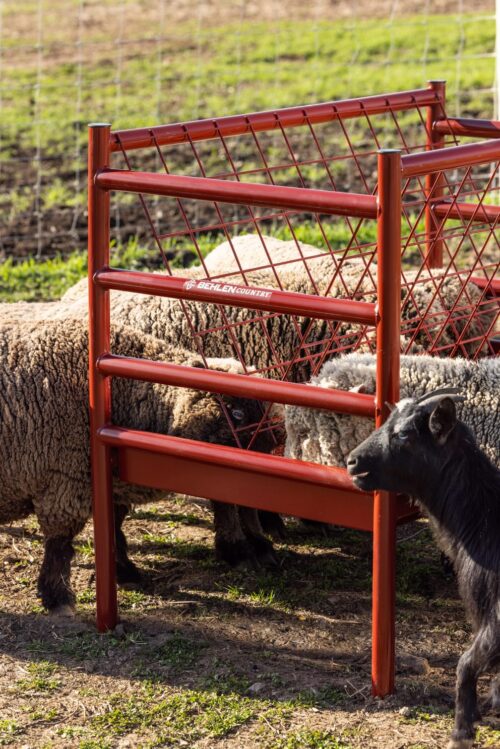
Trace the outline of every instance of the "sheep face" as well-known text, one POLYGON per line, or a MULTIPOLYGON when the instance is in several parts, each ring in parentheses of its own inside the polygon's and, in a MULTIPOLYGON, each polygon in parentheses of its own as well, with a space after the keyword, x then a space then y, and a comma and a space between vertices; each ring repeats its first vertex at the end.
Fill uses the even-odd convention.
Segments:
POLYGON ((236 441, 233 432, 223 411, 225 411, 236 433, 240 446, 261 452, 270 452, 275 445, 270 429, 258 430, 254 439, 253 435, 256 427, 263 417, 265 405, 255 400, 250 399, 221 396, 224 405, 220 413, 220 434, 224 436, 223 444, 235 445, 236 441))
POLYGON ((426 494, 426 488, 433 483, 433 476, 439 476, 441 467, 446 463, 449 454, 453 449, 453 437, 457 419, 455 405, 450 395, 429 394, 418 400, 408 399, 400 402, 383 426, 374 432, 349 455, 347 462, 347 468, 355 483, 359 488, 366 491, 381 490, 404 493, 413 496, 422 496, 426 494))
POLYGON ((191 391, 189 395, 189 402, 184 403, 180 397, 176 402, 170 431, 171 435, 222 445, 249 447, 253 450, 265 452, 269 452, 275 444, 269 431, 259 431, 254 440, 252 438, 255 427, 262 418, 264 405, 255 400, 223 395, 208 395, 191 391))

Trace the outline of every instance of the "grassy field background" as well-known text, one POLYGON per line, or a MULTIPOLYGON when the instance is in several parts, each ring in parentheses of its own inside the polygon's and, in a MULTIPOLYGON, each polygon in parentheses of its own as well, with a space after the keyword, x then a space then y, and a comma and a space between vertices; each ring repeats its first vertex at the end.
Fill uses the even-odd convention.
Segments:
POLYGON ((83 272, 86 241, 85 184, 87 122, 108 120, 117 129, 420 87, 430 78, 447 78, 449 112, 491 117, 494 64, 495 25, 492 21, 493 3, 483 0, 472 14, 457 13, 453 2, 431 3, 425 13, 415 14, 416 6, 404 1, 396 8, 364 2, 349 10, 349 5, 317 1, 307 14, 295 0, 290 4, 257 2, 248 6, 235 2, 176 3, 175 12, 169 5, 140 2, 36 2, 4 0, 2 7, 2 42, 0 152, 0 257, 11 260, 0 270, 0 299, 54 299, 83 272), (48 260, 33 266, 32 258, 48 260))

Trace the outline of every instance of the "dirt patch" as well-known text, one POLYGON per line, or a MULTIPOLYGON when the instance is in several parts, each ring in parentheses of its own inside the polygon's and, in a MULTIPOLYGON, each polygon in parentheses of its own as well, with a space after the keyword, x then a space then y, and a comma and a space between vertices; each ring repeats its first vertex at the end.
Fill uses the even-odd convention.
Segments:
MULTIPOLYGON (((137 511, 125 526, 134 558, 145 572, 144 590, 120 592, 122 623, 116 635, 96 635, 93 623, 92 548, 88 532, 79 539, 73 578, 79 601, 76 620, 57 623, 40 611, 34 584, 41 559, 41 540, 33 519, 1 530, 0 552, 3 574, 0 580, 0 744, 21 747, 189 747, 217 749, 322 749, 380 747, 394 749, 444 746, 451 727, 455 663, 470 637, 453 579, 445 575, 424 521, 400 530, 399 557, 397 694, 381 702, 370 697, 370 535, 337 528, 328 537, 312 536, 295 522, 289 522, 287 543, 278 546, 279 571, 230 570, 214 561, 211 514, 206 504, 171 500, 137 511)), ((481 729, 485 747, 499 745, 494 721, 481 729)))

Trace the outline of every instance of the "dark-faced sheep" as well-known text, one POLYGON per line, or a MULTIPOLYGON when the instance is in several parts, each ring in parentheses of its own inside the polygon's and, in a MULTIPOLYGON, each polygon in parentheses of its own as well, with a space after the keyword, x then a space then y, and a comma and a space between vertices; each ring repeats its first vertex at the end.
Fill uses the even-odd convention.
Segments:
MULTIPOLYGON (((2 459, 0 466, 0 523, 11 522, 35 512, 45 539, 45 553, 39 579, 39 589, 44 606, 50 609, 70 608, 75 600, 70 585, 70 563, 73 553, 72 540, 82 529, 91 515, 88 384, 88 336, 86 323, 76 320, 45 322, 43 326, 16 323, 0 326, 0 440, 2 459)), ((235 445, 234 436, 218 400, 222 397, 226 409, 241 429, 258 421, 262 409, 257 401, 212 394, 116 377, 113 384, 112 411, 113 421, 116 425, 226 445, 235 445)), ((245 557, 261 559, 272 553, 272 546, 251 522, 241 528, 238 511, 234 506, 214 503, 217 553, 224 559, 238 561, 245 557)), ((122 326, 112 328, 111 345, 114 354, 204 367, 198 356, 122 326)), ((152 501, 159 493, 117 481, 113 487, 116 507, 117 567, 119 581, 126 582, 136 579, 137 571, 128 557, 121 524, 131 504, 152 501)), ((269 451, 268 437, 263 433, 253 446, 257 450, 269 451)), ((244 430, 239 432, 243 447, 249 441, 244 430)), ((228 368, 221 362, 213 362, 213 368, 228 368)))

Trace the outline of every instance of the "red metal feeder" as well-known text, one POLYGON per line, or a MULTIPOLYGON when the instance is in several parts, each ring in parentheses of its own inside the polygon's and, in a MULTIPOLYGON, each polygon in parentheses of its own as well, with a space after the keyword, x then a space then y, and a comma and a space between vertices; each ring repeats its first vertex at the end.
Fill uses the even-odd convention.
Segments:
MULTIPOLYGON (((382 492, 367 494, 355 488, 345 470, 245 450, 116 427, 111 423, 111 377, 127 377, 373 417, 379 426, 387 416, 387 404, 399 400, 399 357, 416 343, 434 355, 478 357, 498 353, 500 254, 495 232, 500 213, 497 197, 500 123, 446 117, 444 82, 436 81, 424 89, 301 107, 118 132, 103 123, 89 126, 89 268, 91 437, 98 629, 112 629, 117 622, 112 495, 112 458, 117 462, 120 478, 128 482, 373 531, 373 693, 382 697, 394 689, 395 551, 396 525, 415 516, 405 499, 382 492), (176 298, 189 317, 189 300, 221 305, 225 323, 215 329, 199 330, 192 321, 193 349, 203 356, 206 337, 226 335, 246 371, 250 368, 238 344, 238 326, 224 314, 232 305, 255 310, 245 323, 266 337, 266 321, 279 314, 291 317, 301 334, 294 357, 284 361, 270 339, 270 366, 239 375, 115 357, 109 349, 110 288, 176 298), (110 191, 138 193, 149 231, 170 275, 110 269, 110 191), (314 375, 328 357, 364 346, 377 354, 376 396, 324 389, 290 381, 292 364, 304 359, 314 375), (227 240, 234 257, 234 270, 218 275, 204 274, 210 283, 172 275, 166 253, 171 246, 189 244, 204 266, 203 242, 227 240), (311 282, 311 295, 283 289, 283 272, 290 260, 274 260, 265 231, 287 238, 297 246, 296 259, 311 282), (310 254, 306 257, 299 242, 308 230, 321 240, 318 256, 327 251, 332 259, 332 279, 315 278, 310 254), (241 263, 233 237, 244 232, 254 233, 262 251, 253 267, 241 263), (342 298, 328 296, 333 283, 343 283, 350 262, 359 262, 359 284, 342 298), (274 282, 259 293, 246 280, 254 267, 272 272, 274 282), (310 327, 300 326, 304 318, 327 320, 323 340, 309 340, 310 327), (416 303, 422 284, 432 287, 425 310, 416 303), (445 297, 443 282, 456 279, 454 298, 445 297), (457 138, 490 137, 489 141, 459 145, 457 138), (123 167, 111 168, 112 154, 123 167)), ((255 430, 275 427, 265 414, 255 430)))

